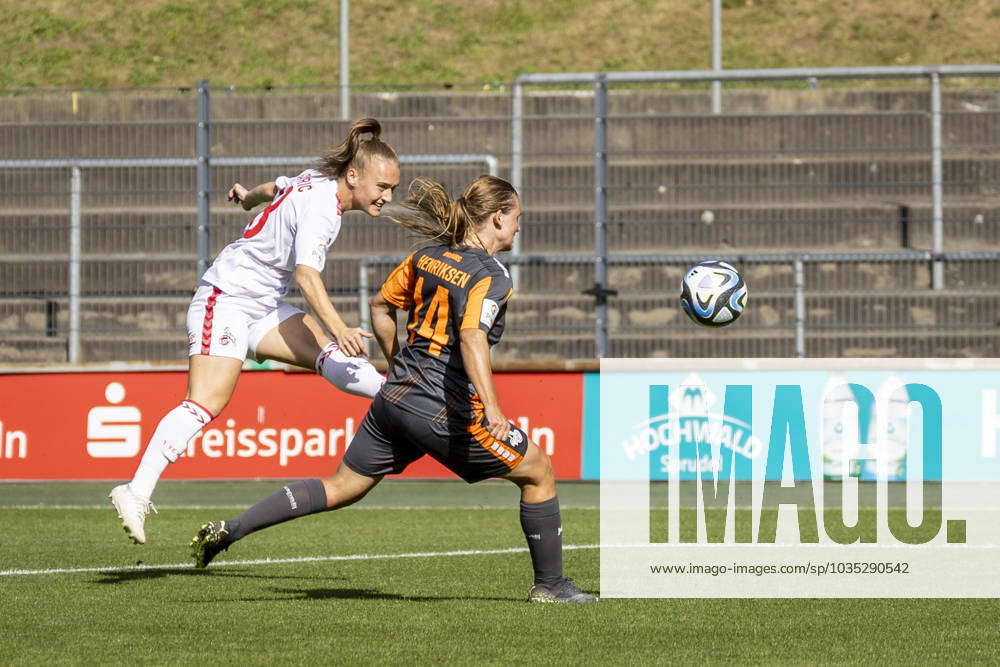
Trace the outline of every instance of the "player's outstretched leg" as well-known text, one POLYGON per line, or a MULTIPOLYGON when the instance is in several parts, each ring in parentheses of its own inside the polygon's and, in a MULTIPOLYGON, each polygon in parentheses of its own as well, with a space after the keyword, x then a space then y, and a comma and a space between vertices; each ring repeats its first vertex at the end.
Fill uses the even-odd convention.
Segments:
POLYGON ((315 319, 282 302, 272 320, 277 322, 255 345, 255 353, 258 359, 266 358, 313 370, 336 388, 353 395, 374 398, 386 380, 365 357, 357 357, 346 354, 336 342, 331 342, 315 319))
POLYGON ((147 446, 131 481, 112 490, 109 497, 119 516, 126 534, 137 544, 144 544, 146 540, 144 521, 151 507, 150 499, 158 481, 168 465, 174 462, 185 453, 188 442, 224 408, 233 393, 243 362, 233 358, 204 355, 194 355, 189 358, 188 391, 187 398, 162 418, 147 446))
POLYGON ((581 590, 563 573, 562 550, 562 524, 554 477, 548 456, 536 445, 531 443, 521 463, 504 477, 521 487, 520 520, 528 545, 534 572, 534 584, 529 592, 529 602, 575 603, 586 603, 598 601, 596 597, 581 590))
POLYGON ((191 552, 196 568, 204 568, 222 551, 249 534, 289 520, 323 511, 337 509, 350 505, 364 497, 382 478, 361 475, 341 464, 335 474, 327 480, 312 479, 293 482, 259 501, 241 514, 230 519, 212 521, 202 525, 190 544, 191 552))
POLYGON ((155 511, 150 498, 157 482, 167 466, 183 454, 189 440, 206 424, 212 419, 212 415, 198 404, 190 400, 184 400, 161 419, 145 451, 132 480, 127 484, 119 485, 112 490, 108 497, 116 510, 126 533, 135 544, 144 544, 146 540, 144 525, 145 519, 151 509, 155 511))

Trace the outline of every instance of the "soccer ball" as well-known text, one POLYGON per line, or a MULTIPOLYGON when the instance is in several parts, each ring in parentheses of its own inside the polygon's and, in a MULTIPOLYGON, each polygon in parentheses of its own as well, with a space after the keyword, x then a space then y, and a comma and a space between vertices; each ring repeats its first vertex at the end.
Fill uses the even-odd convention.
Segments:
POLYGON ((682 279, 680 300, 684 312, 697 324, 708 327, 721 327, 732 323, 743 313, 748 295, 747 287, 740 273, 731 265, 725 262, 716 260, 707 260, 699 263, 690 269, 682 279))

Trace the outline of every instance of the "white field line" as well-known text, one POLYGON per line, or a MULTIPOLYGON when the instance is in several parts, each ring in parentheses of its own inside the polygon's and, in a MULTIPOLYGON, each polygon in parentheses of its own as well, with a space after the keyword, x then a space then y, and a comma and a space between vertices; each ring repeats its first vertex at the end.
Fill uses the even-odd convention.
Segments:
MULTIPOLYGON (((458 505, 454 506, 440 505, 369 505, 353 506, 346 508, 352 511, 361 510, 483 510, 497 511, 516 510, 517 504, 506 506, 474 506, 458 505)), ((112 509, 111 504, 66 504, 62 505, 46 504, 25 505, 27 504, 7 505, 0 503, 0 510, 101 510, 112 509)), ((218 505, 157 505, 157 509, 196 511, 244 510, 250 504, 238 505, 234 504, 218 505)), ((950 512, 1000 512, 1000 507, 950 507, 946 508, 950 512)), ((599 505, 582 505, 562 504, 560 509, 581 510, 600 510, 599 505)), ((879 508, 873 506, 859 505, 858 510, 874 510, 879 508)), ((748 510, 759 509, 752 506, 737 506, 736 510, 748 510)), ((655 506, 650 509, 665 511, 667 507, 655 506)), ((902 509, 900 506, 891 509, 902 509)))
MULTIPOLYGON (((525 546, 499 549, 446 551, 442 552, 417 552, 394 554, 362 554, 301 557, 274 559, 270 558, 249 560, 215 561, 214 566, 240 566, 330 562, 383 560, 488 555, 500 555, 528 552, 525 546)), ((603 545, 598 544, 564 545, 562 550, 619 549, 647 548, 652 549, 703 548, 710 546, 715 549, 736 548, 745 549, 749 546, 755 548, 770 548, 803 549, 832 548, 838 546, 829 544, 716 544, 710 545, 695 543, 657 543, 653 544, 626 544, 603 545)), ((177 569, 192 569, 195 564, 188 562, 183 563, 73 568, 59 568, 35 570, 1 570, 0 577, 85 573, 106 573, 136 571, 153 571, 177 569)), ((966 550, 1000 550, 1000 544, 956 544, 952 545, 934 545, 951 551, 966 550)), ((886 544, 872 544, 850 549, 928 549, 926 545, 886 544)))
MULTIPOLYGON (((519 509, 515 503, 504 507, 484 506, 425 506, 367 505, 345 508, 353 511, 360 510, 476 510, 505 511, 519 509)), ((65 505, 50 505, 46 504, 26 505, 6 505, 0 504, 0 510, 110 510, 114 508, 109 504, 65 505)), ((242 510, 248 507, 250 503, 241 505, 156 505, 158 510, 216 511, 229 510, 242 510)), ((598 506, 587 506, 563 505, 562 509, 575 509, 598 510, 598 506)))
MULTIPOLYGON (((348 561, 387 560, 394 559, 428 558, 477 555, 498 555, 528 552, 526 547, 483 550, 463 550, 439 552, 418 552, 395 554, 364 554, 285 558, 279 559, 265 559, 226 561, 214 561, 213 568, 226 565, 237 566, 348 561)), ((190 562, 168 564, 74 568, 62 568, 35 570, 0 570, 0 576, 25 576, 55 574, 88 573, 99 572, 104 573, 134 571, 150 571, 193 568, 194 564, 190 562)), ((563 550, 594 549, 600 545, 564 545, 563 550)))

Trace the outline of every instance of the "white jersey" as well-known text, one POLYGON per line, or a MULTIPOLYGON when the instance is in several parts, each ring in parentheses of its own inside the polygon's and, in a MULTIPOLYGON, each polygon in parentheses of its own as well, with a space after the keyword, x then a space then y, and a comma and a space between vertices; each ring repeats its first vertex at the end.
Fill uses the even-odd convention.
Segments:
POLYGON ((272 202, 256 215, 244 230, 243 236, 225 247, 202 277, 202 281, 218 287, 225 294, 251 298, 273 307, 287 292, 295 267, 300 264, 322 271, 325 265, 327 251, 339 234, 343 211, 339 199, 336 180, 328 178, 315 169, 308 169, 293 179, 283 176, 276 179, 277 192, 272 202))

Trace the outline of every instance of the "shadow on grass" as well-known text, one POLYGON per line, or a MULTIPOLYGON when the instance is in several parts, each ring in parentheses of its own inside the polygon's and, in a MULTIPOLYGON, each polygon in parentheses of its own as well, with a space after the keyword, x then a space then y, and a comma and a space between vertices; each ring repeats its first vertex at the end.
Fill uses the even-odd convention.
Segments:
POLYGON ((206 577, 220 577, 275 580, 280 579, 315 580, 331 580, 344 579, 344 577, 284 575, 263 575, 237 571, 216 569, 168 568, 131 571, 109 571, 99 573, 101 578, 95 579, 91 583, 102 584, 117 584, 158 579, 173 576, 206 577))
POLYGON ((270 588, 274 596, 243 597, 223 599, 210 599, 190 600, 186 602, 199 603, 245 602, 272 602, 310 600, 394 600, 412 602, 434 602, 479 600, 508 602, 523 601, 521 597, 494 597, 470 595, 466 596, 432 596, 404 595, 367 588, 316 588, 310 589, 270 588))
MULTIPOLYGON (((191 603, 272 602, 307 600, 394 600, 416 602, 434 602, 480 600, 484 601, 519 602, 525 598, 519 596, 497 597, 471 595, 463 596, 412 596, 386 592, 369 588, 271 588, 267 590, 274 594, 242 597, 199 599, 190 599, 185 601, 191 603)), ((336 581, 346 577, 279 575, 263 575, 222 569, 165 568, 135 571, 110 571, 100 573, 100 578, 94 579, 92 583, 105 585, 147 581, 172 577, 197 577, 242 579, 336 581)))

